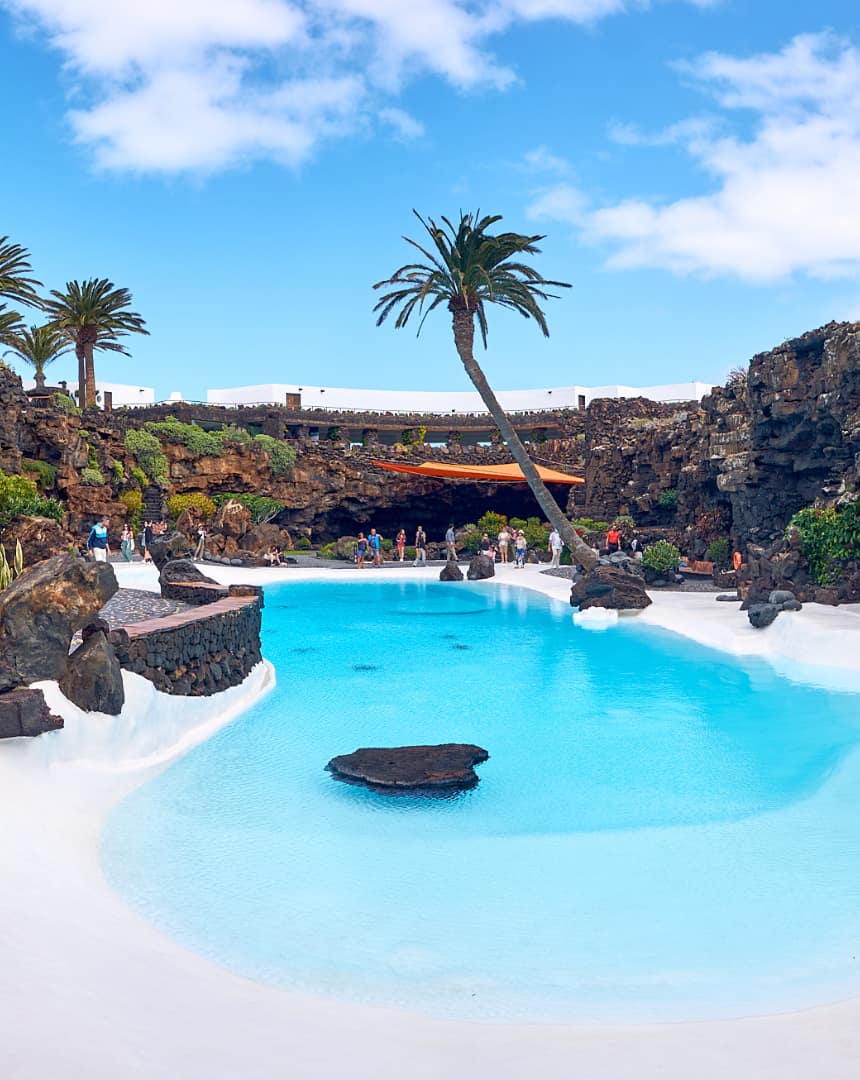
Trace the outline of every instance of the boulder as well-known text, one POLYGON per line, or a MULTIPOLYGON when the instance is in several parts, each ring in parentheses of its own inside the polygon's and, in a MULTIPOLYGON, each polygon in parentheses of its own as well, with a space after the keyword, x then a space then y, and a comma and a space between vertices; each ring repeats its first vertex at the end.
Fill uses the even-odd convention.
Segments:
POLYGON ((484 580, 495 576, 494 560, 486 555, 477 554, 471 558, 467 572, 467 577, 469 581, 480 580, 484 580))
POLYGON ((188 558, 192 553, 193 549, 188 539, 181 533, 177 531, 172 531, 153 538, 149 548, 152 559, 159 571, 168 561, 188 558))
POLYGON ((161 586, 178 583, 198 582, 215 585, 220 584, 204 574, 190 558, 180 558, 167 561, 160 567, 159 582, 161 586))
POLYGON ((453 582, 454 581, 462 581, 464 577, 463 573, 456 562, 452 561, 448 561, 441 571, 439 577, 441 581, 453 582))
POLYGON ((620 610, 634 610, 646 608, 651 602, 645 590, 644 580, 639 574, 629 572, 621 567, 598 564, 591 570, 581 575, 572 583, 570 605, 583 610, 594 607, 620 610))
POLYGON ((208 604, 224 598, 228 595, 228 588, 204 574, 191 559, 183 558, 169 561, 162 566, 159 577, 161 594, 164 599, 176 600, 195 605, 208 604))
POLYGON ((736 594, 721 594, 717 595, 715 599, 722 602, 738 602, 739 604, 741 598, 736 594))
POLYGON ((747 610, 748 617, 752 626, 756 628, 764 628, 773 623, 777 616, 778 610, 775 605, 768 603, 752 603, 747 610))
POLYGON ((54 556, 26 570, 0 594, 0 690, 43 679, 58 679, 66 669, 70 644, 74 633, 93 621, 118 587, 113 568, 109 563, 91 562, 68 555, 54 556))
POLYGON ((387 790, 467 789, 475 786, 479 779, 472 766, 489 759, 488 751, 472 744, 441 744, 387 748, 365 748, 332 759, 326 767, 339 779, 387 790))
POLYGON ((20 540, 25 567, 57 555, 68 554, 74 541, 72 535, 58 522, 49 518, 34 516, 14 518, 2 531, 2 543, 6 551, 8 562, 12 563, 16 547, 16 541, 20 540))
POLYGON ((121 669, 112 645, 103 632, 99 631, 89 635, 69 658, 67 669, 59 681, 59 687, 65 696, 84 711, 118 715, 124 703, 124 692, 121 669))
POLYGON ((222 505, 218 510, 211 526, 211 531, 219 533, 225 537, 237 540, 243 538, 252 522, 252 516, 250 510, 237 500, 231 499, 222 505))
POLYGON ((41 690, 30 688, 20 688, 0 694, 0 739, 15 737, 32 737, 48 731, 60 729, 64 726, 64 720, 50 712, 41 690))
POLYGON ((292 549, 292 539, 288 530, 273 523, 251 525, 242 539, 242 548, 257 555, 264 555, 272 546, 282 549, 292 549))

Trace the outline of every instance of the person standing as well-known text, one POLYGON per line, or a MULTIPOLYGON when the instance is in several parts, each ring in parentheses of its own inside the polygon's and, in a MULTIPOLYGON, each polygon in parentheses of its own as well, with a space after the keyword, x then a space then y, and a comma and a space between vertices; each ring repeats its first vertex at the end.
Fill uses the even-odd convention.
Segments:
POLYGON ((396 548, 399 560, 402 564, 405 559, 406 533, 402 527, 397 534, 396 539, 396 548))
POLYGON ((123 527, 120 546, 123 559, 127 562, 131 562, 133 557, 134 547, 134 542, 133 531, 127 522, 123 527))
POLYGON ((193 558, 196 559, 202 559, 204 555, 206 536, 206 532, 204 524, 201 521, 196 528, 196 534, 197 542, 193 558))
POLYGON ((415 541, 416 556, 414 566, 426 566, 426 548, 427 538, 423 526, 419 525, 416 532, 415 541))
POLYGON ((153 538, 153 527, 151 521, 145 521, 144 525, 142 546, 143 550, 143 562, 151 562, 152 558, 150 550, 153 538))
POLYGON ((365 560, 368 553, 368 542, 363 533, 364 532, 359 532, 356 547, 356 560, 358 568, 365 568, 365 560))
POLYGON ((616 525, 612 524, 606 534, 606 545, 608 554, 618 552, 620 548, 621 534, 616 525))
POLYGON ((372 565, 377 567, 382 565, 381 552, 381 536, 375 528, 371 528, 368 540, 369 551, 372 558, 372 565))
POLYGON ((507 564, 508 560, 508 547, 511 539, 511 535, 506 524, 504 524, 497 537, 498 543, 498 547, 501 563, 507 564))
POLYGON ((96 561, 106 562, 111 554, 108 540, 109 518, 104 516, 91 529, 87 542, 87 548, 92 554, 96 561))
POLYGON ((515 567, 520 568, 525 568, 527 549, 527 541, 523 530, 519 530, 516 535, 515 540, 515 567))
POLYGON ((558 530, 554 527, 549 537, 548 544, 548 548, 552 556, 550 564, 550 568, 556 568, 560 566, 560 559, 563 546, 563 542, 558 530))
POLYGON ((445 535, 446 548, 448 561, 457 561, 456 546, 456 540, 453 523, 450 523, 445 535))

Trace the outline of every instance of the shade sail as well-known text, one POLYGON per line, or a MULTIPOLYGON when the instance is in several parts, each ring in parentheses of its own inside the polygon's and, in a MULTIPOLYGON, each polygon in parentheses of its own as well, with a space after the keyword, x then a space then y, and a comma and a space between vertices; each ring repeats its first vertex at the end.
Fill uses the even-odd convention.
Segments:
MULTIPOLYGON (((429 477, 478 481, 492 481, 504 483, 526 483, 522 470, 517 464, 504 464, 477 466, 452 464, 433 461, 426 461, 418 465, 404 464, 374 460, 372 464, 389 471, 429 477)), ((541 466, 535 466, 543 482, 571 485, 584 483, 584 479, 566 473, 541 466)))

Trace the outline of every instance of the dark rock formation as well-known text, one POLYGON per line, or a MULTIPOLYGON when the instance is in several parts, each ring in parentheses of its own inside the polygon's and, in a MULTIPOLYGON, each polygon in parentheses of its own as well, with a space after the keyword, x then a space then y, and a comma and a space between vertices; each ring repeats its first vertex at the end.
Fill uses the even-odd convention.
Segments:
POLYGON ((23 555, 24 565, 26 567, 57 555, 68 554, 75 539, 60 523, 53 519, 36 516, 16 518, 2 530, 2 543, 6 551, 8 562, 12 563, 16 547, 16 541, 20 541, 23 555))
POLYGON ((116 576, 109 563, 92 562, 66 555, 48 559, 24 571, 0 596, 0 690, 42 679, 58 679, 66 669, 70 644, 74 633, 92 621, 106 602, 117 590, 116 576))
POLYGON ((599 564, 594 568, 573 581, 570 600, 571 606, 584 610, 594 607, 622 610, 642 609, 652 603, 646 592, 644 579, 639 575, 611 565, 599 564))
POLYGON ((750 622, 752 626, 758 629, 766 627, 773 623, 778 614, 778 610, 775 605, 768 603, 756 603, 749 606, 747 614, 750 622))
POLYGON ((41 690, 29 688, 20 688, 0 694, 0 739, 24 736, 31 737, 50 731, 60 729, 64 726, 63 720, 50 712, 41 690))
POLYGON ((495 576, 495 569, 493 559, 485 555, 478 554, 471 558, 467 572, 467 577, 469 581, 480 580, 484 580, 495 576))
POLYGON ((365 748, 332 759, 327 767, 337 778, 381 789, 413 790, 446 788, 463 789, 475 786, 479 779, 472 766, 489 759, 487 751, 477 746, 468 744, 442 744, 438 745, 388 748, 365 748))
POLYGON ((156 566, 160 571, 167 562, 174 560, 190 559, 193 550, 190 543, 184 535, 177 531, 172 531, 153 538, 152 542, 149 547, 149 551, 156 566))
POLYGON ((452 560, 448 560, 439 575, 441 581, 451 582, 456 581, 462 581, 464 577, 463 573, 458 564, 452 560))
POLYGON ((67 669, 59 681, 59 687, 65 696, 84 711, 118 715, 121 711, 125 699, 120 665, 111 644, 103 632, 98 631, 90 634, 69 658, 67 669))
POLYGON ((163 564, 160 571, 159 580, 162 597, 194 604, 207 604, 226 597, 230 590, 203 573, 192 560, 184 558, 172 560, 163 564))

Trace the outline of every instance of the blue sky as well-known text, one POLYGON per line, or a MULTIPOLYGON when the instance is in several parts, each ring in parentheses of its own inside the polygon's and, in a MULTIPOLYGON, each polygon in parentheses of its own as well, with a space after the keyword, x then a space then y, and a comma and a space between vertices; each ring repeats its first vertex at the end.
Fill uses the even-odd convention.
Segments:
MULTIPOLYGON (((201 398, 206 388, 272 381, 421 389, 467 389, 442 309, 429 319, 421 336, 374 325, 371 285, 411 258, 401 235, 420 235, 411 208, 436 216, 474 209, 503 214, 505 228, 547 234, 538 268, 575 286, 547 308, 552 336, 545 342, 534 325, 502 311, 493 315, 485 367, 498 389, 617 382, 639 385, 695 379, 717 382, 754 353, 831 319, 860 318, 860 31, 856 1, 822 0, 812 5, 760 0, 277 0, 113 0, 0 0, 0 86, 3 96, 0 230, 31 250, 36 275, 53 288, 72 278, 103 276, 131 289, 152 337, 132 341, 133 357, 100 356, 99 376, 201 398)), ((60 360, 51 375, 75 377, 73 361, 60 360)))

